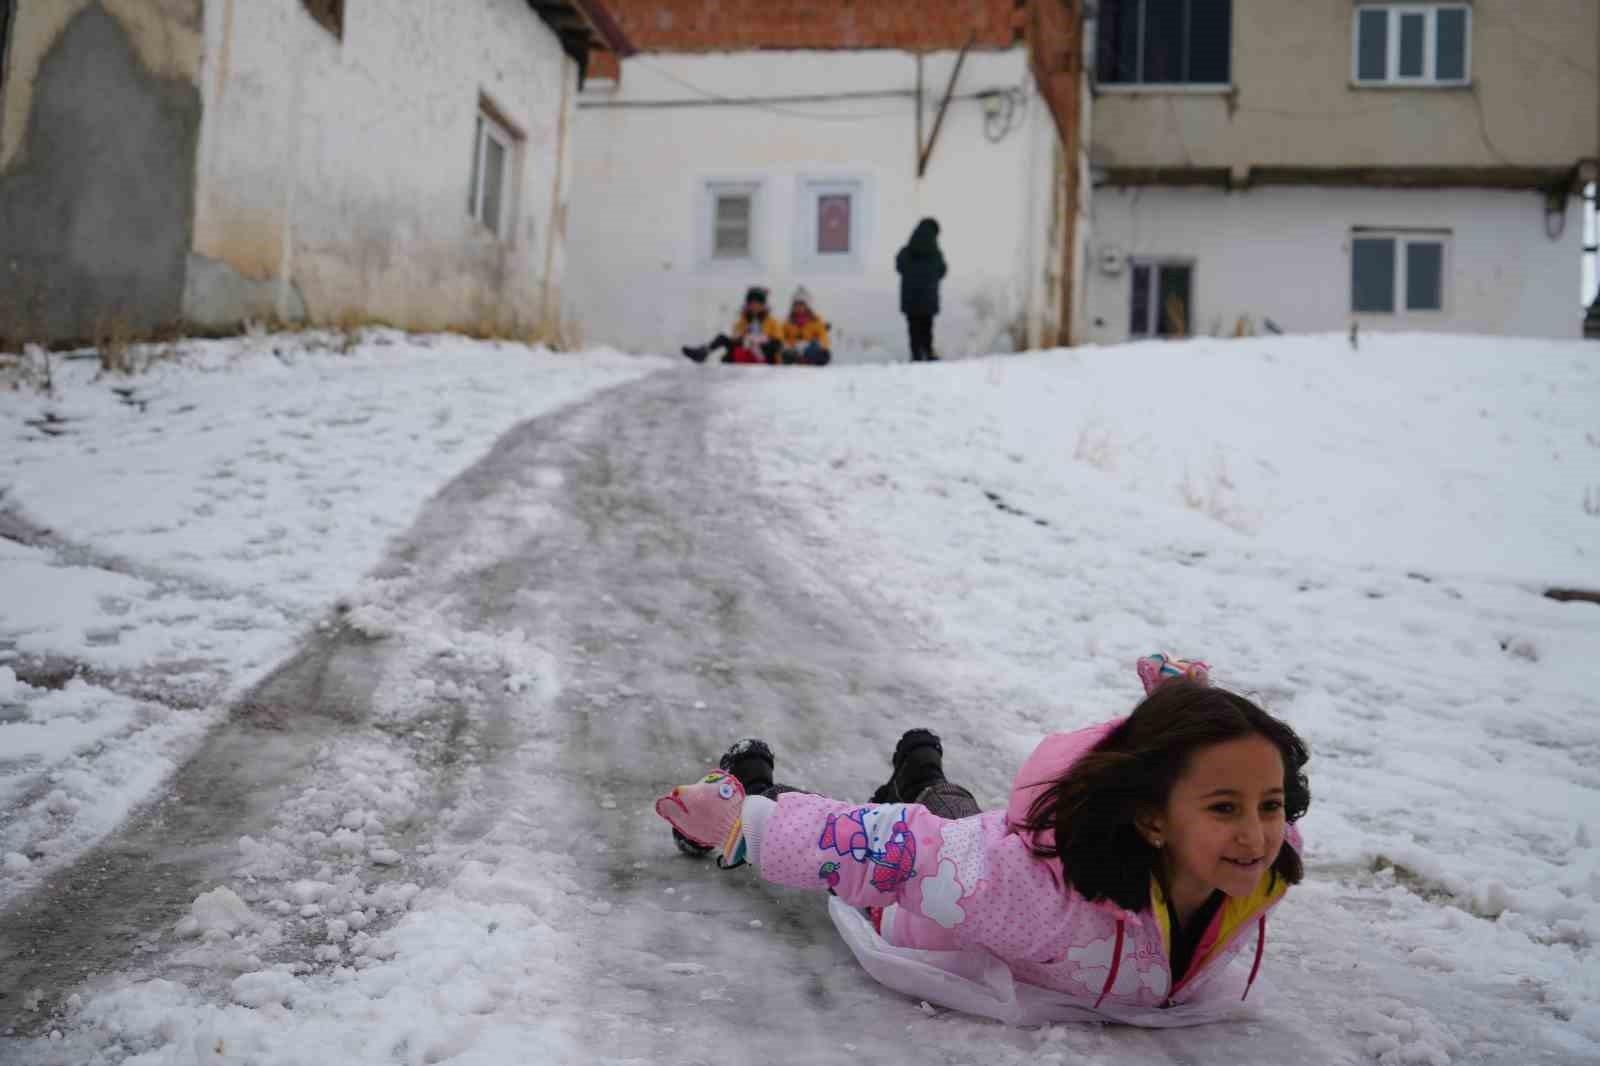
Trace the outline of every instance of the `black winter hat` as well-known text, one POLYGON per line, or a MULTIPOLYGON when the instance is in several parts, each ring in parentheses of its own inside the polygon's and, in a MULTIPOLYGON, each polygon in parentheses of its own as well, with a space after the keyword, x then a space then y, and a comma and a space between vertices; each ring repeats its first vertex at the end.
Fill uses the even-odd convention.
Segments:
POLYGON ((775 758, 769 745, 759 738, 749 738, 735 742, 719 759, 719 768, 733 775, 745 788, 747 793, 758 794, 772 785, 775 766, 775 758))
POLYGON ((906 731, 897 744, 892 760, 893 767, 898 770, 913 751, 919 748, 931 748, 942 757, 942 744, 939 737, 930 730, 918 728, 906 731))
POLYGON ((745 295, 745 303, 758 302, 764 304, 768 303, 769 291, 765 287, 753 286, 748 289, 745 295))

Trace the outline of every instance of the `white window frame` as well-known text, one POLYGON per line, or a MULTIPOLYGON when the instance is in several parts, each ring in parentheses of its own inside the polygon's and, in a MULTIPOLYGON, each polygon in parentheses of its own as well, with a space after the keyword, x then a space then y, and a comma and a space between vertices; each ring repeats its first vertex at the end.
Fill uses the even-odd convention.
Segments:
POLYGON ((753 176, 728 176, 701 180, 698 185, 698 207, 695 213, 697 259, 701 269, 710 272, 745 273, 763 268, 761 249, 765 232, 764 217, 766 194, 765 178, 753 176), (716 255, 716 205, 719 195, 747 195, 751 201, 748 255, 742 256, 716 255))
POLYGON ((469 215, 498 239, 505 239, 512 233, 516 202, 515 179, 518 169, 518 149, 521 138, 489 109, 480 105, 477 112, 474 137, 474 153, 469 194, 469 215), (492 223, 484 217, 485 204, 484 191, 487 173, 488 144, 492 141, 502 149, 503 157, 500 192, 499 217, 492 223))
POLYGON ((1195 312, 1197 287, 1197 259, 1173 256, 1159 257, 1135 256, 1129 258, 1127 275, 1128 313, 1125 318, 1130 324, 1130 340, 1184 339, 1194 335, 1195 312), (1159 306, 1160 271, 1167 268, 1186 268, 1189 273, 1189 301, 1186 311, 1186 333, 1180 336, 1161 333, 1158 327, 1164 309, 1159 306), (1149 268, 1152 272, 1150 276, 1150 302, 1146 312, 1145 332, 1137 333, 1131 330, 1133 280, 1139 268, 1149 268))
POLYGON ((869 222, 872 209, 871 182, 867 175, 803 175, 797 180, 796 216, 793 231, 793 262, 797 270, 815 273, 862 273, 866 266, 866 246, 871 229, 869 222), (847 195, 850 199, 850 247, 848 253, 823 253, 818 250, 819 232, 819 203, 824 196, 847 195))
POLYGON ((1434 319, 1449 314, 1451 310, 1451 280, 1453 264, 1453 231, 1446 229, 1417 229, 1366 227, 1355 227, 1350 231, 1348 249, 1349 313, 1357 317, 1392 321, 1418 316, 1434 319), (1357 239, 1393 240, 1395 247, 1394 309, 1390 311, 1355 311, 1354 244, 1357 239), (1440 267, 1440 306, 1436 308, 1411 308, 1407 301, 1408 261, 1407 249, 1414 244, 1437 244, 1441 246, 1440 267))
POLYGON ((1437 87, 1446 88, 1468 86, 1472 84, 1472 64, 1473 12, 1470 4, 1460 3, 1391 4, 1385 3, 1363 3, 1354 8, 1351 36, 1351 84, 1359 88, 1386 87, 1437 87), (1442 10, 1459 10, 1465 14, 1462 78, 1440 80, 1436 74, 1438 45, 1437 16, 1442 10), (1385 72, 1383 78, 1362 78, 1360 70, 1362 14, 1371 11, 1387 12, 1385 72), (1420 76, 1400 76, 1400 24, 1402 15, 1424 15, 1423 72, 1420 76))
POLYGON ((1583 234, 1583 265, 1580 279, 1582 308, 1586 312, 1595 299, 1600 297, 1600 183, 1589 183, 1584 190, 1583 213, 1584 217, 1583 234))

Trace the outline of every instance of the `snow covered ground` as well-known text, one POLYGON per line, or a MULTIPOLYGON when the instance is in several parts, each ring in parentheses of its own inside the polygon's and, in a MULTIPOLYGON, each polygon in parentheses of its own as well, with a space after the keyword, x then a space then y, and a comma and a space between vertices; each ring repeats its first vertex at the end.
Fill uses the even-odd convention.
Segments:
POLYGON ((1580 1063, 1600 1057, 1600 605, 1544 599, 1547 586, 1600 589, 1600 346, 1370 334, 1356 351, 1339 337, 1138 345, 925 365, 782 371, 673 367, 674 391, 646 390, 560 422, 578 452, 649 422, 667 427, 631 452, 572 458, 555 438, 474 469, 408 561, 359 581, 431 493, 512 423, 663 364, 611 356, 530 356, 440 340, 426 353, 395 336, 351 356, 196 346, 198 366, 135 380, 143 411, 84 381, 66 386, 64 436, 29 427, 38 399, 0 395, 18 458, 0 502, 57 533, 32 547, 0 542, 0 646, 25 670, 59 659, 87 666, 87 678, 56 690, 0 675, 0 755, 15 786, 2 799, 0 904, 105 831, 195 745, 200 731, 344 592, 380 666, 373 725, 318 748, 312 771, 171 928, 149 934, 160 965, 107 976, 59 1003, 25 988, 49 1021, 0 1049, 0 1062, 703 1062, 754 1047, 770 1062, 818 1061, 819 1046, 882 1062, 1580 1063), (779 898, 675 856, 663 834, 634 831, 651 787, 671 785, 681 744, 705 758, 745 730, 772 730, 790 779, 830 790, 871 778, 901 727, 930 724, 946 737, 947 766, 993 804, 1039 735, 1124 713, 1136 695, 1132 659, 1157 648, 1207 657, 1221 682, 1258 696, 1312 743, 1308 880, 1275 915, 1261 1010, 1251 1022, 1164 1035, 1069 1025, 1026 1033, 921 1008, 877 988, 829 941, 820 898, 779 898), (657 499, 643 507, 629 479, 652 486, 705 528, 732 526, 801 596, 777 603, 788 629, 737 597, 764 595, 758 565, 723 541, 697 548, 657 499), (666 767, 572 766, 614 720, 655 727, 666 767), (592 601, 556 599, 553 573, 509 596, 484 573, 579 570, 624 525, 634 538, 596 565, 592 601), (727 587, 676 586, 667 568, 624 590, 619 560, 686 553, 727 587), (660 649, 703 638, 674 631, 705 599, 733 636, 686 666, 660 649), (431 806, 435 765, 454 747, 470 749, 446 807, 431 806), (710 454, 668 455, 676 403, 710 454), (594 510, 570 514, 571 462, 590 463, 594 510), (786 698, 850 691, 806 721, 786 698), (583 848, 554 826, 572 820, 601 827, 583 848), (805 746, 840 732, 865 742, 845 753, 805 746), (727 686, 740 656, 762 657, 753 679, 727 686), (709 422, 690 423, 689 394, 705 397, 709 422))
POLYGON ((1091 348, 922 369, 891 367, 746 389, 716 441, 784 440, 750 466, 769 492, 812 517, 819 569, 849 572, 915 633, 926 668, 980 699, 984 722, 1017 764, 1042 731, 1087 724, 1128 706, 1127 664, 1153 649, 1205 656, 1223 684, 1257 695, 1301 730, 1312 746, 1309 883, 1281 918, 1303 967, 1332 974, 1358 966, 1376 942, 1409 961, 1412 972, 1382 974, 1385 996, 1349 1009, 1399 1061, 1441 1061, 1486 1039, 1507 1020, 1450 1010, 1443 987, 1494 989, 1508 1014, 1542 1019, 1550 1045, 1592 1060, 1600 1048, 1600 634, 1600 605, 1543 599, 1547 586, 1600 590, 1600 347, 1460 337, 1366 336, 1358 351, 1331 337, 1091 348), (1466 1030, 1436 1030, 1431 1011, 1455 1013, 1466 1030), (1353 941, 1325 935, 1359 914, 1353 941))
POLYGON ((96 361, 55 359, 54 392, 0 389, 0 426, 8 462, 0 474, 0 535, 0 576, 0 906, 115 827, 173 771, 230 701, 244 691, 379 560, 390 537, 406 527, 428 495, 473 461, 509 426, 635 377, 660 364, 604 352, 570 356, 446 337, 416 338, 377 330, 350 349, 343 335, 260 336, 139 351, 134 358, 160 357, 146 374, 101 379, 96 361))

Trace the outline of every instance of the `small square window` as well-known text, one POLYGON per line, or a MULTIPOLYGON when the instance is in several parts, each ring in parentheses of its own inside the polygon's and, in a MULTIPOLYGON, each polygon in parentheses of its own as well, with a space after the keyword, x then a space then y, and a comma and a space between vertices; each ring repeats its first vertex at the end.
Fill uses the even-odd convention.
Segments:
POLYGON ((344 0, 301 0, 302 6, 313 19, 336 38, 342 39, 344 16, 344 0))
POLYGON ((750 192, 726 192, 715 195, 712 254, 714 258, 729 258, 746 259, 751 257, 752 246, 753 196, 750 192))
POLYGON ((476 122, 469 191, 469 213, 498 237, 509 233, 510 209, 508 198, 512 185, 512 170, 517 137, 504 125, 486 111, 480 110, 476 122))
POLYGON ((853 197, 846 193, 831 193, 817 196, 817 233, 816 250, 819 255, 849 255, 852 251, 851 228, 853 197))
POLYGON ((866 269, 868 222, 871 207, 869 178, 843 174, 801 175, 797 182, 790 242, 793 268, 798 272, 858 273, 866 269))
POLYGON ((1130 315, 1130 337, 1184 337, 1189 335, 1192 316, 1192 263, 1134 261, 1131 271, 1130 315))
POLYGON ((1444 308, 1447 235, 1442 233, 1374 233, 1363 231, 1351 241, 1352 312, 1360 314, 1392 314, 1401 309, 1406 312, 1442 312, 1444 308))
POLYGON ((768 209, 761 179, 704 179, 696 189, 697 204, 694 215, 696 261, 703 268, 744 272, 759 266, 765 238, 765 217, 768 209))
POLYGON ((1460 4, 1410 4, 1367 4, 1357 7, 1354 25, 1353 62, 1355 83, 1366 85, 1460 85, 1469 82, 1470 28, 1470 7, 1460 4))

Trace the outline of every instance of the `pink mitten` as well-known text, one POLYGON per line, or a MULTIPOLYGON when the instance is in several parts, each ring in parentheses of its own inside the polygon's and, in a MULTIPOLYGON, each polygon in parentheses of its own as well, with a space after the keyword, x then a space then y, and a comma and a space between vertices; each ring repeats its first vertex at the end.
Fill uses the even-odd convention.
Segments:
POLYGON ((1171 658, 1160 652, 1138 659, 1136 669, 1147 695, 1162 683, 1173 678, 1182 677, 1203 685, 1209 684, 1209 665, 1203 661, 1171 658))
POLYGON ((718 769, 709 773, 698 783, 677 787, 656 801, 655 810, 686 838, 699 845, 720 850, 719 862, 730 864, 735 855, 742 828, 741 816, 745 797, 743 786, 738 779, 718 769))

